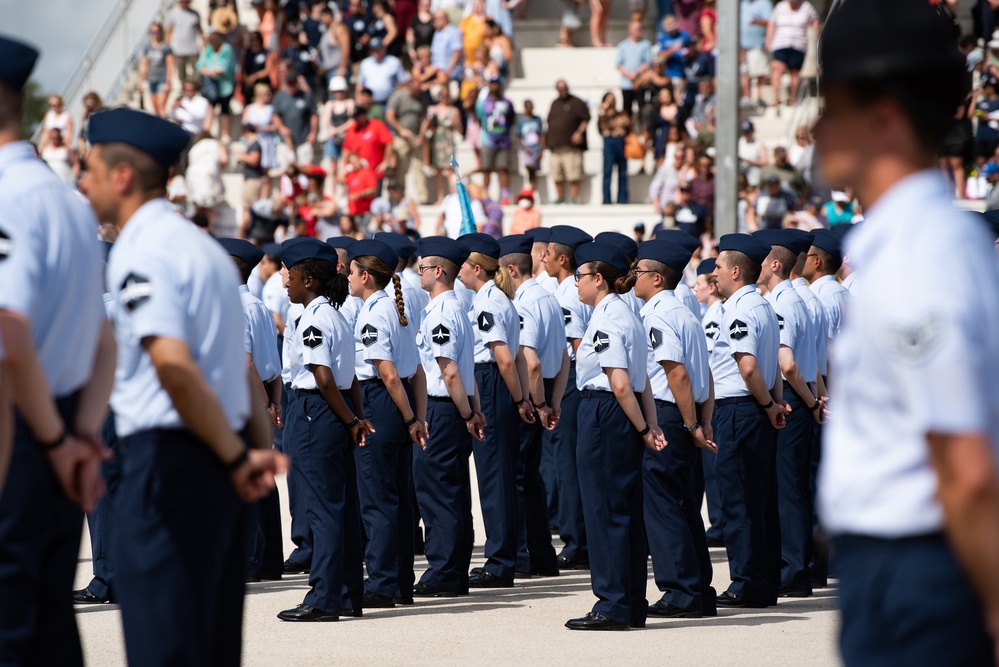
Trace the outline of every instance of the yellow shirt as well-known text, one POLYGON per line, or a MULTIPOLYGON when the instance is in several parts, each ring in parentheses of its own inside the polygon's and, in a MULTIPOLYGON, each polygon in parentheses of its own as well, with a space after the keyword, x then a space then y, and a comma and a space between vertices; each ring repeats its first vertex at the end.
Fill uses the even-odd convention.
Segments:
POLYGON ((460 22, 459 27, 463 34, 463 45, 465 62, 472 62, 476 60, 475 54, 476 50, 483 46, 485 42, 487 29, 485 21, 481 18, 475 15, 468 15, 460 22))

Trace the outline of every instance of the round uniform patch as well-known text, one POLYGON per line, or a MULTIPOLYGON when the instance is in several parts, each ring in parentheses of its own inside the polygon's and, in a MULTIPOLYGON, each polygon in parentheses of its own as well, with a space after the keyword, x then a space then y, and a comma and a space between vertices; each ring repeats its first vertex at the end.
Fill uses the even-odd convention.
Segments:
POLYGON ((572 319, 572 315, 570 310, 566 308, 562 308, 563 318, 565 324, 567 325, 571 323, 572 319))
POLYGON ((729 332, 732 339, 737 340, 741 340, 747 337, 749 332, 748 327, 743 321, 737 319, 732 322, 729 332))
POLYGON ((129 312, 132 312, 145 303, 151 298, 153 290, 149 279, 144 276, 134 273, 129 273, 120 286, 119 300, 129 312))
POLYGON ((370 324, 366 324, 362 329, 360 338, 362 343, 365 347, 369 347, 378 341, 379 333, 376 327, 370 324))
POLYGON ((4 230, 0 229, 0 262, 6 259, 10 256, 12 248, 12 243, 8 234, 4 230))
POLYGON ((596 331, 593 337, 593 343, 595 352, 599 354, 603 352, 609 348, 610 339, 608 334, 600 331, 596 331))
POLYGON ((493 328, 495 323, 493 314, 489 312, 483 311, 477 319, 477 325, 480 330, 484 332, 488 332, 493 328))
POLYGON ((663 334, 661 330, 654 327, 650 329, 649 335, 649 339, 652 349, 658 349, 662 345, 663 341, 663 334))
POLYGON ((310 326, 303 331, 303 344, 308 348, 313 349, 323 344, 323 334, 316 326, 310 326))
POLYGON ((720 328, 719 324, 716 322, 709 322, 704 326, 704 330, 707 337, 713 340, 717 338, 720 328))
POLYGON ((444 345, 450 342, 451 338, 451 333, 449 329, 442 324, 435 327, 432 331, 431 340, 436 345, 444 345))

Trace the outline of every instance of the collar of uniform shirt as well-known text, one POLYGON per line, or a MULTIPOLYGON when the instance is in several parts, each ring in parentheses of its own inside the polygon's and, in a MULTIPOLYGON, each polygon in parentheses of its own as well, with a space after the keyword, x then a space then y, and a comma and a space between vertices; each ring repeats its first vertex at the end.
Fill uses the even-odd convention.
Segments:
POLYGON ((755 284, 751 285, 746 285, 739 289, 729 297, 728 301, 734 304, 738 302, 739 299, 752 292, 756 292, 757 288, 755 284))
POLYGON ((14 162, 36 158, 36 152, 29 142, 25 141, 16 141, 0 147, 0 174, 14 162))
POLYGON ((794 289, 790 280, 784 280, 776 286, 770 291, 775 300, 780 294, 789 289, 794 289))
POLYGON ((423 310, 422 313, 424 317, 427 315, 434 306, 448 299, 457 299, 453 289, 444 292, 433 298, 423 310))
POLYGON ((651 297, 642 307, 640 313, 642 317, 644 317, 653 312, 657 305, 669 297, 675 297, 675 293, 674 290, 666 290, 664 289, 651 297))
POLYGON ((532 285, 539 284, 536 279, 532 277, 524 281, 515 291, 515 300, 519 301, 526 292, 532 285))
POLYGON ((123 227, 116 241, 116 247, 124 247, 132 237, 140 233, 143 227, 148 224, 155 225, 166 215, 177 215, 173 210, 169 202, 164 198, 156 198, 145 203, 137 209, 123 227))

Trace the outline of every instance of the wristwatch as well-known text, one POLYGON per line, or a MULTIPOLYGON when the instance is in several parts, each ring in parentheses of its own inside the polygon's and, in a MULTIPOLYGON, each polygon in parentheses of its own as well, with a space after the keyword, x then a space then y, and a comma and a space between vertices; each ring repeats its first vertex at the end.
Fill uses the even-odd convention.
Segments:
POLYGON ((701 428, 703 428, 699 422, 696 422, 688 427, 685 423, 684 428, 687 432, 692 433, 701 428))
POLYGON ((758 405, 761 409, 765 411, 770 409, 770 408, 774 406, 775 402, 772 398, 769 403, 765 405, 758 403, 758 405))

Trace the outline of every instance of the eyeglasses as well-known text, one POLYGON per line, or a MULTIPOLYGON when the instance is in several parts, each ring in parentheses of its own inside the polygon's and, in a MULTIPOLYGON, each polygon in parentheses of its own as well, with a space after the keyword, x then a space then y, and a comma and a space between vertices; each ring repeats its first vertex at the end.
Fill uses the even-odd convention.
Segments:
POLYGON ((635 274, 652 273, 658 273, 658 271, 652 270, 635 269, 631 272, 635 274))
POLYGON ((576 273, 574 274, 574 278, 576 283, 580 282, 581 278, 585 276, 594 276, 598 273, 594 272, 588 272, 586 273, 576 273))
POLYGON ((440 268, 444 276, 446 273, 440 265, 424 265, 420 264, 422 265, 418 265, 417 270, 418 274, 421 275, 428 269, 436 269, 440 268))

